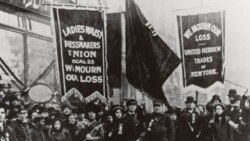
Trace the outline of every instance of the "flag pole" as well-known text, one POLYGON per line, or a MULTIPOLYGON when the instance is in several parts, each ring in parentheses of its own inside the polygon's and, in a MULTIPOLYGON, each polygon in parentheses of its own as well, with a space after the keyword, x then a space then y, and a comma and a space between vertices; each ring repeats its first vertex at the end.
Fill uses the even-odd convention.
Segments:
POLYGON ((120 94, 121 92, 120 99, 120 105, 122 101, 125 94, 124 90, 123 89, 127 83, 125 83, 126 81, 126 74, 125 76, 126 72, 126 27, 125 16, 125 12, 121 12, 121 38, 122 42, 121 57, 121 89, 120 94))

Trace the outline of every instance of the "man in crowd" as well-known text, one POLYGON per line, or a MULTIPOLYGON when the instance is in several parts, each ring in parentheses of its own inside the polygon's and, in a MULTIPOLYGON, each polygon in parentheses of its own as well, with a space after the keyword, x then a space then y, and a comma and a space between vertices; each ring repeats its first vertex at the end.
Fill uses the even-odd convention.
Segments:
POLYGON ((203 126, 201 122, 201 118, 199 114, 195 111, 196 103, 196 102, 193 97, 189 96, 188 96, 185 102, 186 103, 186 107, 182 112, 180 116, 179 130, 178 137, 178 141, 198 141, 202 132, 202 126, 203 126))
POLYGON ((127 108, 127 112, 125 113, 124 120, 129 123, 128 124, 131 134, 130 140, 133 141, 137 140, 138 139, 140 135, 143 130, 143 122, 144 121, 140 120, 144 118, 141 118, 139 114, 136 112, 137 108, 137 101, 135 99, 131 99, 126 102, 127 108))
POLYGON ((226 105, 226 107, 225 114, 231 118, 234 118, 232 117, 236 114, 234 113, 237 113, 237 110, 236 110, 234 105, 235 101, 235 96, 237 95, 237 91, 234 89, 230 89, 229 92, 228 96, 230 104, 228 105, 226 105))
POLYGON ((16 135, 13 129, 9 126, 5 124, 6 118, 6 107, 7 109, 6 105, 2 104, 0 104, 0 140, 3 141, 16 141, 16 135))
POLYGON ((148 118, 147 118, 145 131, 141 134, 140 140, 145 141, 154 141, 152 140, 159 141, 175 141, 175 129, 174 122, 171 120, 170 115, 165 113, 164 104, 163 102, 159 100, 155 100, 153 103, 153 107, 154 111, 152 114, 150 114, 148 118))

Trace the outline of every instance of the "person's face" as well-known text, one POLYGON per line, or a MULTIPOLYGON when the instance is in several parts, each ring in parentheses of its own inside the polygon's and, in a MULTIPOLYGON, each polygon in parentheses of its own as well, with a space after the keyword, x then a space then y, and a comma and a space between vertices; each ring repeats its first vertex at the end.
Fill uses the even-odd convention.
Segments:
POLYGON ((163 106, 161 104, 157 104, 153 106, 154 113, 158 113, 158 114, 163 112, 163 106))
POLYGON ((82 120, 83 119, 85 118, 85 114, 84 113, 80 113, 79 115, 78 113, 78 118, 82 120))
POLYGON ((26 121, 28 117, 28 113, 27 110, 21 110, 19 114, 19 120, 24 121, 26 121))
POLYGON ((194 109, 195 107, 195 103, 193 102, 190 102, 186 103, 187 108, 190 109, 194 109))
POLYGON ((69 107, 65 107, 63 111, 65 115, 67 115, 71 114, 71 109, 69 107))
POLYGON ((59 121, 55 121, 54 123, 54 127, 57 131, 58 130, 61 128, 61 122, 59 121))
POLYGON ((134 103, 129 105, 128 106, 128 111, 133 112, 135 112, 137 107, 138 106, 134 103))
POLYGON ((3 88, 3 92, 7 93, 9 90, 9 88, 3 88))
POLYGON ((15 100, 10 103, 14 106, 16 106, 20 104, 19 101, 15 100))
POLYGON ((95 120, 96 118, 96 113, 92 111, 89 111, 88 114, 88 118, 91 120, 95 120))
POLYGON ((233 104, 235 100, 234 101, 234 97, 229 97, 229 100, 230 104, 233 104))
POLYGON ((233 105, 237 107, 240 107, 240 100, 236 100, 233 105))
POLYGON ((223 110, 221 106, 216 106, 215 111, 215 112, 217 115, 221 115, 223 112, 223 110))
POLYGON ((38 113, 37 112, 33 112, 31 116, 31 119, 34 120, 34 118, 38 116, 38 113))
POLYGON ((213 105, 219 104, 221 102, 218 100, 214 100, 213 103, 213 105))
POLYGON ((115 115, 118 119, 122 118, 122 114, 123 114, 121 110, 122 109, 117 109, 115 113, 115 115))
POLYGON ((76 120, 76 117, 74 115, 70 115, 69 118, 69 123, 71 124, 75 124, 76 120))
POLYGON ((40 114, 44 117, 48 117, 49 115, 49 113, 47 112, 43 112, 40 114))
POLYGON ((40 123, 40 125, 44 126, 45 124, 45 120, 43 119, 41 119, 39 123, 40 123))
POLYGON ((4 122, 6 117, 5 109, 4 108, 0 108, 0 122, 4 122))

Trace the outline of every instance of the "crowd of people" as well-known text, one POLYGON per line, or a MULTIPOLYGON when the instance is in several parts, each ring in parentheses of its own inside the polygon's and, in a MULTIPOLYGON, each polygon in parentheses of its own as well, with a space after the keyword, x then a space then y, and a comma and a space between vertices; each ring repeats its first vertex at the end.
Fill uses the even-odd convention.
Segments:
POLYGON ((125 106, 119 105, 113 105, 109 110, 105 110, 101 104, 97 102, 88 103, 84 107, 80 107, 76 110, 70 108, 70 106, 64 105, 59 109, 52 107, 47 107, 42 104, 37 104, 31 105, 22 103, 16 96, 7 96, 1 100, 0 107, 0 141, 250 141, 250 97, 246 95, 240 96, 235 89, 230 89, 228 96, 230 104, 226 105, 222 103, 220 96, 214 95, 207 105, 198 105, 193 97, 188 96, 185 102, 186 106, 184 109, 174 108, 166 108, 161 100, 153 100, 153 113, 145 113, 145 110, 140 106, 134 98, 127 101, 125 106))

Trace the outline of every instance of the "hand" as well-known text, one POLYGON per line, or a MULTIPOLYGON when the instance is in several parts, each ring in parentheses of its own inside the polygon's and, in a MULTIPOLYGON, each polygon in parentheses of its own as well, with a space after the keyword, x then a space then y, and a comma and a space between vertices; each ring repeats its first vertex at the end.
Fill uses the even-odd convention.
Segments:
POLYGON ((214 120, 210 120, 209 123, 210 124, 214 123, 214 120))
POLYGON ((93 138, 90 134, 86 134, 86 140, 92 140, 93 138))
POLYGON ((239 124, 237 124, 230 120, 229 123, 230 126, 234 129, 238 129, 239 124))

